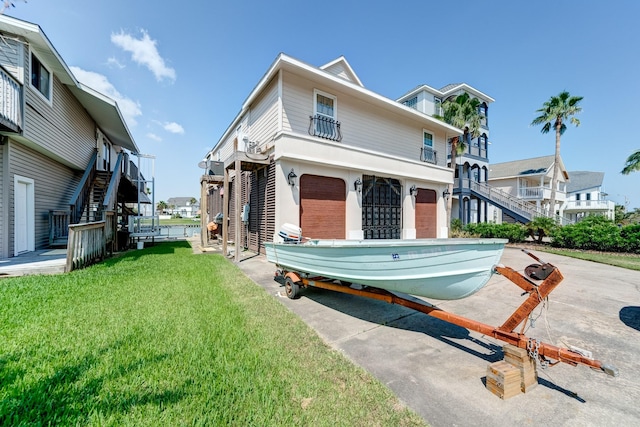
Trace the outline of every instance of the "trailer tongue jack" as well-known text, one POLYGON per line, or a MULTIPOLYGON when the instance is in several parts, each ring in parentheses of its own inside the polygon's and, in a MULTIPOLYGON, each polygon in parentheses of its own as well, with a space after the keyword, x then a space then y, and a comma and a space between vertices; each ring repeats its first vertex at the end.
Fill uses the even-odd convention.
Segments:
POLYGON ((289 299, 298 297, 300 287, 311 286, 374 299, 406 307, 445 321, 527 350, 530 356, 540 361, 543 367, 563 362, 574 366, 580 364, 612 376, 618 376, 618 369, 591 358, 591 352, 574 347, 569 349, 562 348, 527 337, 523 333, 527 319, 536 307, 559 285, 563 278, 558 268, 551 264, 544 262, 528 251, 522 250, 541 264, 528 265, 524 270, 528 278, 509 267, 499 266, 494 267, 495 271, 508 279, 523 290, 523 295, 529 295, 501 326, 495 327, 445 311, 417 300, 404 298, 382 289, 367 287, 359 289, 337 283, 329 278, 319 277, 307 278, 303 272, 283 271, 286 292, 289 299), (521 332, 516 332, 515 328, 522 323, 521 332), (543 280, 539 285, 531 280, 543 280))

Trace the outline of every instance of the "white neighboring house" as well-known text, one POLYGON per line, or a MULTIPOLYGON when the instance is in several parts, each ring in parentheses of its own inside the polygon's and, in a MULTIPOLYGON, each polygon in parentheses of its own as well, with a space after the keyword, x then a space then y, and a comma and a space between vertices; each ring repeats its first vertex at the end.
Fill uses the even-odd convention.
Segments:
MULTIPOLYGON (((555 159, 554 155, 535 158, 492 164, 490 168, 488 181, 491 187, 502 191, 530 206, 539 214, 550 212, 551 184, 555 159)), ((561 217, 565 216, 562 210, 567 199, 567 183, 570 177, 561 159, 560 160, 560 173, 558 177, 558 185, 556 189, 556 202, 554 211, 561 217)), ((513 213, 497 210, 495 216, 496 222, 514 222, 512 221, 527 222, 532 218, 525 220, 513 217, 513 213)))
POLYGON ((569 172, 570 181, 567 184, 567 199, 561 209, 564 213, 564 216, 575 222, 579 221, 586 216, 593 215, 603 215, 612 220, 614 219, 615 207, 615 202, 606 199, 607 194, 604 191, 603 184, 604 172, 577 171, 569 172))
POLYGON ((171 215, 178 214, 182 217, 187 218, 194 218, 197 216, 200 206, 198 202, 192 203, 193 197, 172 197, 167 200, 167 204, 169 207, 164 211, 170 213, 171 215))

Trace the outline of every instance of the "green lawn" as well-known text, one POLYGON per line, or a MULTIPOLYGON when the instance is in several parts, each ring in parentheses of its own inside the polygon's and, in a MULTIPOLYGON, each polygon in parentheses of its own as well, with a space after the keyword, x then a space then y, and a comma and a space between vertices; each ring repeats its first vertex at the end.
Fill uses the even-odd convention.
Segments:
POLYGON ((246 426, 291 425, 332 425, 393 426, 424 425, 422 420, 403 406, 386 387, 323 343, 314 331, 220 255, 193 255, 187 242, 170 242, 127 254, 83 270, 59 276, 33 276, 0 280, 0 425, 231 425, 246 426))
POLYGON ((562 249, 554 248, 545 246, 537 249, 541 251, 590 261, 591 261, 610 265, 640 271, 640 255, 634 254, 604 253, 585 251, 562 249))

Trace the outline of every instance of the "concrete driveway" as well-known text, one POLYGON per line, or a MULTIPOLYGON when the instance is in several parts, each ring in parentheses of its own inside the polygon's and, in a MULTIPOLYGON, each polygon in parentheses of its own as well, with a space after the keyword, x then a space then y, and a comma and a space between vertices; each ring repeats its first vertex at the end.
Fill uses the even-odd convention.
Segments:
MULTIPOLYGON (((312 288, 303 290, 301 299, 290 300, 284 296, 284 289, 274 278, 275 267, 262 256, 245 259, 237 264, 247 275, 296 314, 318 333, 328 344, 371 373, 390 388, 400 399, 433 426, 488 426, 539 425, 572 426, 627 426, 640 424, 640 273, 619 268, 542 253, 536 253, 540 258, 557 266, 565 279, 552 293, 546 310, 536 309, 535 327, 527 330, 527 336, 562 347, 571 345, 592 351, 594 358, 618 368, 619 377, 611 377, 583 366, 558 365, 543 370, 538 368, 539 386, 528 392, 503 401, 484 387, 487 364, 502 359, 502 342, 408 309, 365 298, 312 288)), ((477 294, 460 301, 430 301, 445 310, 491 325, 500 325, 523 300, 520 289, 502 276, 494 275, 488 284, 477 294)), ((500 263, 521 272, 535 261, 518 249, 506 248, 500 263)))

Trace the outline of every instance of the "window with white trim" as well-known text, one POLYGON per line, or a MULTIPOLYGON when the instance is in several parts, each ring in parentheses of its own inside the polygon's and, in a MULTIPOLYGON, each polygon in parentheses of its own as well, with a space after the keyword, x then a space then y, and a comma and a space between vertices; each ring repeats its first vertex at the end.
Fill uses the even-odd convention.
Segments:
POLYGON ((314 105, 314 115, 321 116, 335 120, 336 120, 337 101, 336 97, 326 93, 321 92, 316 90, 314 93, 315 102, 314 105))
POLYGON ((51 99, 51 90, 52 86, 51 81, 51 74, 49 70, 44 66, 36 56, 32 52, 31 57, 31 85, 40 92, 40 94, 50 101, 51 99))
POLYGON ((311 135, 339 142, 342 138, 340 130, 340 124, 337 120, 337 98, 330 94, 318 90, 314 90, 314 115, 310 117, 312 122, 310 125, 309 132, 311 135))

